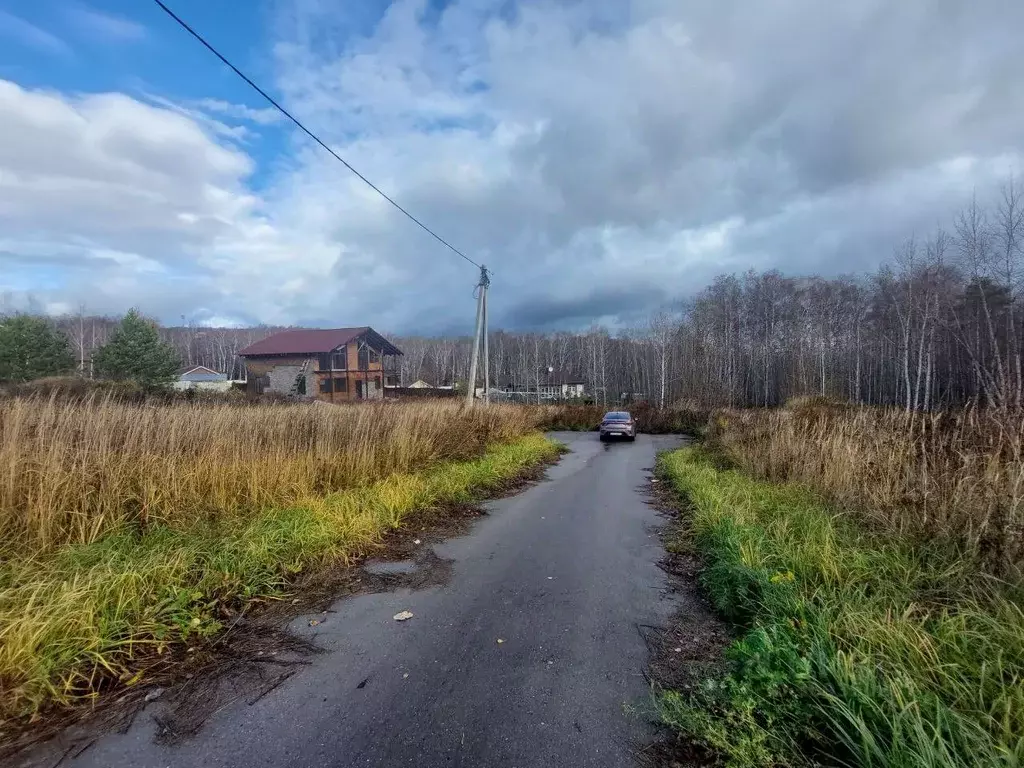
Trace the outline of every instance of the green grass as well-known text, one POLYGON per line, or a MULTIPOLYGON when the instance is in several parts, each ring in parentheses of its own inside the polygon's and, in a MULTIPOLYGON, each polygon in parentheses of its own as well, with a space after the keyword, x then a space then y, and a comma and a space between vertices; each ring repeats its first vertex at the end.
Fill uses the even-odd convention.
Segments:
POLYGON ((1024 766, 1024 619, 1017 590, 984 577, 976 563, 919 544, 871 533, 798 486, 765 483, 726 468, 703 447, 682 449, 659 457, 659 471, 689 503, 694 540, 706 563, 702 584, 717 610, 742 630, 728 651, 728 671, 721 679, 708 680, 695 692, 662 691, 658 703, 662 720, 682 733, 713 748, 731 766, 801 765, 807 762, 875 767, 1024 766))
POLYGON ((67 547, 44 559, 11 560, 0 565, 0 720, 31 716, 50 704, 65 705, 96 695, 97 687, 113 678, 132 685, 145 678, 141 661, 169 651, 174 644, 217 634, 226 611, 237 611, 250 598, 279 594, 296 574, 331 561, 347 562, 373 550, 387 531, 400 527, 407 516, 416 510, 476 500, 559 453, 560 447, 537 434, 492 447, 479 459, 444 464, 417 474, 396 474, 379 483, 308 500, 287 509, 272 510, 246 519, 228 519, 178 528, 158 527, 141 534, 124 528, 92 544, 67 547))

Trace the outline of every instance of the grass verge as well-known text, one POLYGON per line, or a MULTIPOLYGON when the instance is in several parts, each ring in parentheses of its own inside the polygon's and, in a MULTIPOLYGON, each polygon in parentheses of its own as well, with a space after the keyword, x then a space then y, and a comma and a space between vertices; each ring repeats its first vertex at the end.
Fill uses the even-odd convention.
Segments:
POLYGON ((953 557, 944 550, 869 531, 797 485, 774 485, 723 467, 719 458, 701 446, 660 456, 658 471, 689 504, 696 544, 704 558, 703 586, 718 612, 744 629, 729 649, 727 674, 704 683, 694 692, 663 691, 659 697, 660 716, 668 726, 713 749, 731 766, 799 765, 807 762, 878 767, 1017 766, 1024 764, 1024 625, 1019 590, 984 576, 976 562, 953 557))
POLYGON ((395 474, 374 484, 300 501, 289 507, 269 510, 251 516, 203 520, 184 527, 153 526, 142 532, 127 526, 92 543, 65 547, 45 557, 6 560, 0 567, 0 721, 32 717, 51 705, 68 705, 94 695, 113 681, 134 685, 144 680, 147 659, 159 658, 177 644, 214 635, 251 599, 281 592, 296 574, 329 562, 346 563, 371 551, 389 530, 397 528, 410 513, 420 509, 473 501, 507 486, 508 482, 557 455, 560 447, 536 433, 491 447, 479 458, 445 463, 421 472, 395 474))
POLYGON ((1009 580, 1024 579, 1024 411, 967 408, 925 413, 894 409, 845 405, 818 398, 805 398, 778 409, 723 410, 713 416, 707 436, 718 451, 750 475, 774 482, 796 482, 806 485, 845 510, 855 511, 865 526, 897 536, 912 537, 959 551, 963 557, 979 559, 990 574, 1009 580))

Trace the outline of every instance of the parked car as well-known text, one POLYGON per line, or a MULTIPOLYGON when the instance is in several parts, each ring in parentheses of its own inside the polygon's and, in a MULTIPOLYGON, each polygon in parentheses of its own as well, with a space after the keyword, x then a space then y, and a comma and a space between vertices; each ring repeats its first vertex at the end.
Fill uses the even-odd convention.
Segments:
POLYGON ((631 414, 624 411, 612 411, 605 414, 602 420, 599 437, 601 441, 618 438, 634 441, 637 433, 636 423, 631 414))

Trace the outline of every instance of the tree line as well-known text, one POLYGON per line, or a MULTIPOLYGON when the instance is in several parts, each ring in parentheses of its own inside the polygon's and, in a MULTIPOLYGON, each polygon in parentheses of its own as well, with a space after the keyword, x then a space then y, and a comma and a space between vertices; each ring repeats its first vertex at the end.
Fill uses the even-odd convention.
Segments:
MULTIPOLYGON (((180 360, 172 346, 161 341, 158 326, 133 309, 110 328, 102 344, 90 350, 89 365, 90 374, 105 379, 133 382, 144 387, 164 386, 175 379, 180 360)), ((71 337, 49 318, 37 315, 15 314, 0 318, 0 382, 20 383, 48 377, 68 375, 77 370, 71 337)))
MULTIPOLYGON (((1012 181, 997 191, 989 205, 974 201, 942 227, 899 244, 884 265, 872 274, 829 278, 785 275, 776 270, 720 276, 695 296, 656 313, 638 327, 543 333, 496 331, 490 335, 491 383, 533 384, 548 366, 583 378, 589 398, 608 404, 637 399, 667 405, 683 400, 705 406, 773 406, 799 395, 822 395, 856 402, 925 410, 971 402, 1006 408, 1022 405, 1022 316, 1016 309, 1024 273, 1024 203, 1019 186, 1012 181)), ((208 328, 188 324, 157 329, 161 342, 171 348, 182 365, 205 365, 240 380, 246 375, 237 351, 282 327, 208 328)), ((405 354, 397 362, 398 382, 405 387, 420 378, 433 385, 448 385, 467 380, 472 340, 468 337, 434 338, 388 335, 405 354)), ((97 355, 118 327, 118 321, 89 315, 84 311, 54 320, 54 325, 68 340, 76 371, 83 375, 96 375, 97 355)))

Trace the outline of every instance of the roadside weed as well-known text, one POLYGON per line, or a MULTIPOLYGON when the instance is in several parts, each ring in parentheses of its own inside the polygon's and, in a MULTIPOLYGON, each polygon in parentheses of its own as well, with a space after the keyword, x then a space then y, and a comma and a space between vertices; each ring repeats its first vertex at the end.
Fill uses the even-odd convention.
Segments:
POLYGON ((872 533, 801 487, 766 483, 720 467, 718 458, 701 448, 687 448, 659 457, 659 472, 689 501, 696 544, 707 562, 702 581, 717 610, 747 630, 730 648, 728 674, 689 695, 666 691, 660 698, 664 721, 721 752, 730 766, 795 765, 808 756, 848 765, 908 768, 959 766, 1018 766, 1024 763, 1024 617, 1010 587, 986 577, 976 564, 901 538, 872 533))

